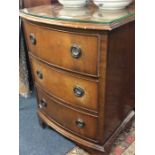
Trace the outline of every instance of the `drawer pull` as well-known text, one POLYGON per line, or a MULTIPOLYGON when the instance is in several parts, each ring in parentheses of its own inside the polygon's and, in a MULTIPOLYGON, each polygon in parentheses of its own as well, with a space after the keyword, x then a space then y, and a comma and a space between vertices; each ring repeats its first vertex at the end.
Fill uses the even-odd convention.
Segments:
POLYGON ((75 96, 80 97, 81 97, 85 94, 84 89, 83 89, 79 87, 74 87, 73 91, 75 95, 75 96))
POLYGON ((34 34, 32 33, 30 33, 29 37, 32 44, 35 45, 36 43, 36 39, 34 34))
POLYGON ((37 70, 36 72, 39 79, 43 79, 43 75, 42 72, 37 70))
POLYGON ((84 128, 85 124, 83 120, 81 119, 77 119, 76 122, 75 122, 77 127, 80 128, 84 128))
POLYGON ((47 104, 45 99, 41 99, 38 106, 39 106, 40 110, 41 109, 45 107, 47 107, 47 104))
POLYGON ((81 55, 81 51, 80 47, 76 44, 74 44, 72 45, 70 51, 71 49, 71 54, 73 58, 79 58, 81 55))

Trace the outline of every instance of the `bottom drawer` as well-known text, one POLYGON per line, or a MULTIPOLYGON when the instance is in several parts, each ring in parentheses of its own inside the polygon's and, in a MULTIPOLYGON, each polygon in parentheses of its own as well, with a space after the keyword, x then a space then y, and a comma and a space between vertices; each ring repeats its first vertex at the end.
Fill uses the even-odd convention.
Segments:
POLYGON ((89 140, 98 141, 96 140, 97 136, 97 117, 87 113, 79 111, 68 106, 62 104, 51 97, 42 90, 39 88, 37 88, 38 100, 38 107, 40 111, 46 114, 59 124, 65 128, 69 129, 73 133, 86 139, 89 140))

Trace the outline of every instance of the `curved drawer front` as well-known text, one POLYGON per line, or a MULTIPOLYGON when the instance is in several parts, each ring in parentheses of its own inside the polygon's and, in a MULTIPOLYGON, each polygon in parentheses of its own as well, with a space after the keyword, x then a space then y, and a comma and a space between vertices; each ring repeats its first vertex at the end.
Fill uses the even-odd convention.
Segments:
POLYGON ((36 25, 32 25, 31 23, 25 22, 24 26, 25 26, 26 37, 30 52, 31 52, 36 56, 51 64, 52 65, 77 72, 94 76, 98 75, 98 40, 97 36, 90 36, 82 34, 79 34, 61 31, 54 30, 44 27, 36 25))
POLYGON ((70 104, 77 107, 77 106, 84 107, 84 108, 96 111, 98 110, 97 107, 98 107, 97 102, 98 88, 97 90, 98 84, 96 81, 92 81, 84 79, 79 78, 74 76, 73 75, 66 72, 61 71, 54 69, 43 63, 37 60, 30 57, 31 62, 34 76, 36 83, 38 84, 45 90, 53 96, 70 104))
POLYGON ((58 102, 54 100, 50 97, 44 92, 41 89, 37 88, 38 98, 38 106, 39 110, 45 113, 49 116, 55 121, 59 124, 68 129, 72 132, 77 134, 88 139, 96 140, 97 134, 97 117, 92 116, 78 111, 74 110, 62 105, 58 102))

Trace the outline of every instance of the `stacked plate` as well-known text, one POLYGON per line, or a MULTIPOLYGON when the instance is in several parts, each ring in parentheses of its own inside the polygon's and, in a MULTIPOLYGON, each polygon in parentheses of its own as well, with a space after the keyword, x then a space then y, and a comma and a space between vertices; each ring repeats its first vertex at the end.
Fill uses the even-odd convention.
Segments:
MULTIPOLYGON (((123 9, 135 0, 93 0, 94 4, 96 4, 100 9, 105 10, 116 10, 123 9)), ((87 2, 91 0, 58 0, 64 7, 69 8, 77 8, 84 7, 87 3, 87 2)))
POLYGON ((131 3, 134 1, 132 0, 93 0, 94 4, 98 6, 100 9, 107 10, 116 10, 123 9, 131 3))
POLYGON ((84 7, 86 4, 87 0, 58 0, 64 7, 71 8, 77 8, 84 7))

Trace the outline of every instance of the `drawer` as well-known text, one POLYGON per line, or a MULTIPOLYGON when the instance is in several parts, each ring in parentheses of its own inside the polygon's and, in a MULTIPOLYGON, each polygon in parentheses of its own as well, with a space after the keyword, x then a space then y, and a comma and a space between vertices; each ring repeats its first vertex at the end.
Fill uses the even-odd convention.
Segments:
POLYGON ((60 125, 69 130, 75 134, 78 134, 76 135, 80 136, 95 140, 97 137, 97 123, 98 117, 84 113, 63 105, 52 98, 43 91, 41 89, 37 88, 38 100, 38 108, 39 110, 47 115, 60 125))
POLYGON ((24 24, 29 51, 34 55, 47 62, 54 66, 59 67, 70 70, 74 72, 96 76, 98 75, 98 37, 94 35, 90 35, 74 33, 63 31, 54 30, 49 28, 31 24, 32 23, 25 22, 24 24))
POLYGON ((84 108, 90 110, 97 111, 98 105, 97 106, 98 86, 98 82, 94 80, 90 80, 84 79, 64 71, 58 70, 47 65, 31 57, 30 58, 31 64, 33 72, 33 76, 36 83, 49 93, 56 98, 73 106, 84 108))

